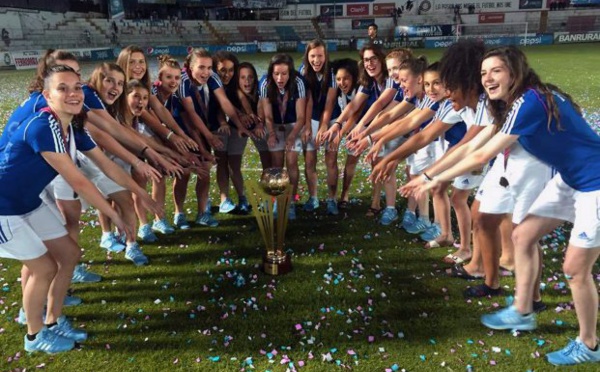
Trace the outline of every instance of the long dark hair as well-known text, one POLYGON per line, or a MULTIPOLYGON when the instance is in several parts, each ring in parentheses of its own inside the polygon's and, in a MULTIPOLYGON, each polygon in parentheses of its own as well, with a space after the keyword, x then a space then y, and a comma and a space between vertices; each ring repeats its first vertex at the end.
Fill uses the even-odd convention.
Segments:
POLYGON ((304 77, 307 82, 308 89, 311 91, 312 97, 315 102, 319 100, 319 97, 322 97, 326 95, 331 82, 331 77, 329 65, 329 57, 325 43, 320 40, 316 39, 307 44, 303 59, 304 71, 304 77), (319 47, 323 47, 325 55, 325 62, 322 68, 322 73, 323 77, 320 82, 315 71, 310 64, 308 58, 310 51, 319 47))
POLYGON ((234 75, 226 86, 223 82, 224 89, 226 93, 227 98, 230 100, 234 107, 241 107, 241 103, 239 97, 237 93, 239 85, 239 60, 233 53, 225 51, 217 51, 213 56, 214 69, 218 71, 218 62, 230 61, 233 63, 234 75))
POLYGON ((296 92, 296 72, 294 68, 294 64, 293 60, 291 56, 287 54, 281 53, 282 54, 277 54, 272 57, 268 68, 267 79, 267 93, 269 100, 273 105, 277 105, 277 97, 279 93, 275 82, 273 79, 274 66, 277 65, 284 64, 288 66, 289 72, 289 79, 285 87, 285 91, 289 92, 290 98, 294 96, 296 92))
POLYGON ((582 110, 573 100, 571 96, 556 86, 552 84, 542 82, 538 74, 529 66, 526 56, 521 50, 514 46, 507 46, 495 48, 486 53, 482 60, 494 57, 498 58, 504 63, 510 74, 512 81, 508 94, 509 96, 506 102, 498 100, 489 100, 488 106, 497 126, 501 127, 505 121, 511 108, 516 100, 522 96, 529 89, 534 89, 545 96, 547 104, 547 122, 548 130, 551 130, 550 126, 553 118, 556 120, 556 129, 561 130, 560 121, 560 114, 554 96, 553 92, 558 93, 569 101, 580 115, 582 110))
MULTIPOLYGON (((381 65, 381 73, 382 75, 381 80, 384 81, 387 79, 388 75, 387 69, 384 67, 385 59, 385 55, 383 50, 380 46, 370 43, 362 47, 359 53, 360 54, 359 69, 359 83, 363 86, 368 87, 374 82, 373 78, 369 76, 364 67, 364 54, 367 50, 371 50, 375 55, 379 61, 381 65)), ((376 82, 381 84, 381 81, 376 82)))
POLYGON ((48 49, 39 61, 36 70, 36 74, 34 78, 29 85, 28 89, 29 93, 37 92, 41 92, 44 88, 44 76, 47 75, 48 70, 53 66, 57 64, 57 61, 70 61, 79 62, 75 55, 70 52, 64 50, 60 50, 48 49))
POLYGON ((238 79, 238 88, 245 96, 248 100, 251 105, 253 110, 256 115, 257 113, 257 107, 259 99, 258 88, 258 77, 257 72, 253 64, 249 62, 241 62, 238 67, 237 74, 239 76, 239 71, 244 68, 251 70, 254 76, 254 83, 252 89, 252 93, 249 95, 242 91, 239 87, 239 77, 238 79))

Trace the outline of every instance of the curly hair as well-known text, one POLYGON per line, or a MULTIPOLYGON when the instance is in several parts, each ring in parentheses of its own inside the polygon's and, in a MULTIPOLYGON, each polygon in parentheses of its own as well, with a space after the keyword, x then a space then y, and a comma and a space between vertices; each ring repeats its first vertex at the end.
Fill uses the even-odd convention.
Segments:
POLYGON ((485 45, 480 41, 472 39, 462 39, 448 48, 443 55, 440 61, 440 77, 447 90, 454 91, 459 90, 465 94, 475 91, 479 94, 483 93, 483 87, 481 83, 480 70, 482 60, 485 53, 485 45))

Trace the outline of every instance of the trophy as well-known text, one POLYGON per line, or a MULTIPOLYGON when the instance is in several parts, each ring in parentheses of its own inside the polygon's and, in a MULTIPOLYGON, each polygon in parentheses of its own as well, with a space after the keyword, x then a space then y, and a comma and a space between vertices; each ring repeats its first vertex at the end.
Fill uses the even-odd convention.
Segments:
POLYGON ((263 271, 270 275, 280 275, 288 273, 292 270, 291 259, 284 251, 284 241, 288 218, 288 213, 292 195, 292 188, 287 171, 281 168, 269 168, 263 171, 259 182, 249 182, 248 186, 249 190, 249 198, 263 238, 266 246, 266 251, 263 257, 263 271), (276 199, 277 217, 275 219, 275 213, 273 199, 276 199))

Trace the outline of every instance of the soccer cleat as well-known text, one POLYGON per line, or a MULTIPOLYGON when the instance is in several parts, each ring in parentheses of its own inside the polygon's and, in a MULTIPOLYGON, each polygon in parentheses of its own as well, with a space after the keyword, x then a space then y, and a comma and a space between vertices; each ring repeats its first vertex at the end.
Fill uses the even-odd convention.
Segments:
POLYGON ((420 234, 424 232, 431 226, 431 222, 427 219, 426 218, 418 217, 416 221, 413 225, 409 226, 407 226, 406 230, 408 233, 415 234, 420 234))
POLYGON ((68 320, 65 315, 61 315, 57 320, 57 324, 53 326, 48 328, 50 331, 58 335, 69 339, 78 342, 85 341, 87 338, 87 332, 73 328, 68 320))
POLYGON ((115 237, 114 233, 110 232, 111 233, 103 233, 101 238, 100 247, 108 250, 108 251, 117 253, 122 251, 125 249, 125 245, 122 244, 118 242, 116 237, 115 237))
POLYGON ((220 204, 219 209, 219 213, 221 213, 226 214, 231 212, 235 209, 235 205, 231 199, 229 198, 227 198, 220 204))
POLYGON ((142 252, 140 247, 136 242, 132 245, 127 247, 126 249, 125 258, 133 262, 136 266, 140 266, 144 265, 148 263, 148 259, 142 252))
POLYGON ((174 227, 169 224, 166 219, 161 219, 159 220, 155 220, 152 225, 152 230, 160 233, 166 235, 174 233, 175 231, 174 227))
POLYGON ((245 196, 241 196, 239 199, 238 208, 241 214, 248 214, 250 211, 251 207, 246 197, 245 196))
POLYGON ((311 196, 303 206, 303 210, 307 212, 311 212, 319 208, 319 201, 317 197, 313 196, 311 196))
POLYGON ((219 224, 217 220, 213 218, 211 214, 209 212, 205 212, 198 216, 195 222, 198 226, 199 225, 210 227, 217 227, 219 224))
POLYGON ((74 270, 71 282, 74 283, 93 283, 101 281, 102 277, 100 275, 87 271, 84 265, 77 265, 74 270))
POLYGON ((24 338, 24 347, 27 352, 35 352, 40 351, 52 354, 67 351, 73 349, 75 346, 75 341, 71 339, 61 336, 54 332, 50 331, 47 327, 43 327, 37 334, 35 339, 31 341, 27 338, 27 334, 24 338))
POLYGON ((142 240, 142 242, 148 243, 152 243, 158 241, 158 237, 154 233, 151 228, 150 224, 146 224, 139 227, 138 230, 137 236, 142 240))
POLYGON ((326 211, 327 215, 338 215, 339 213, 338 205, 335 199, 327 199, 326 202, 326 211))
POLYGON ((398 213, 395 207, 386 207, 383 211, 379 223, 382 225, 387 226, 398 219, 398 213))
POLYGON ((420 236, 421 239, 428 242, 434 240, 441 235, 441 228, 439 224, 437 223, 432 223, 420 236))
POLYGON ((536 318, 534 313, 527 315, 523 315, 518 312, 514 306, 510 306, 494 313, 483 315, 481 319, 482 324, 489 328, 496 330, 518 330, 527 331, 537 329, 536 318))
POLYGON ((586 363, 600 362, 600 348, 597 347, 596 351, 589 349, 577 336, 577 340, 571 340, 563 349, 547 354, 546 357, 549 363, 557 366, 566 365, 570 365, 586 363))
POLYGON ((184 230, 190 229, 190 225, 187 220, 185 214, 181 213, 177 213, 174 217, 174 221, 173 223, 175 227, 184 230))
POLYGON ((402 223, 402 227, 406 230, 416 222, 416 216, 415 212, 414 212, 407 210, 404 213, 402 223))

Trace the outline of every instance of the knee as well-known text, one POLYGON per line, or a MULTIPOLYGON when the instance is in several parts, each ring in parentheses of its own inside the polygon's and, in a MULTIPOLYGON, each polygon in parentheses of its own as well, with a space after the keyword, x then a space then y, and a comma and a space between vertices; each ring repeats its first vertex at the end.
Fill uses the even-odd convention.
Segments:
POLYGON ((536 244, 536 240, 524 229, 520 225, 515 228, 512 233, 512 237, 513 245, 520 251, 529 251, 534 252, 537 248, 536 244))
POLYGON ((562 268, 566 279, 572 284, 574 283, 576 284, 582 282, 587 279, 591 277, 591 272, 585 272, 585 269, 580 266, 582 265, 577 265, 572 261, 566 260, 563 264, 562 268))

